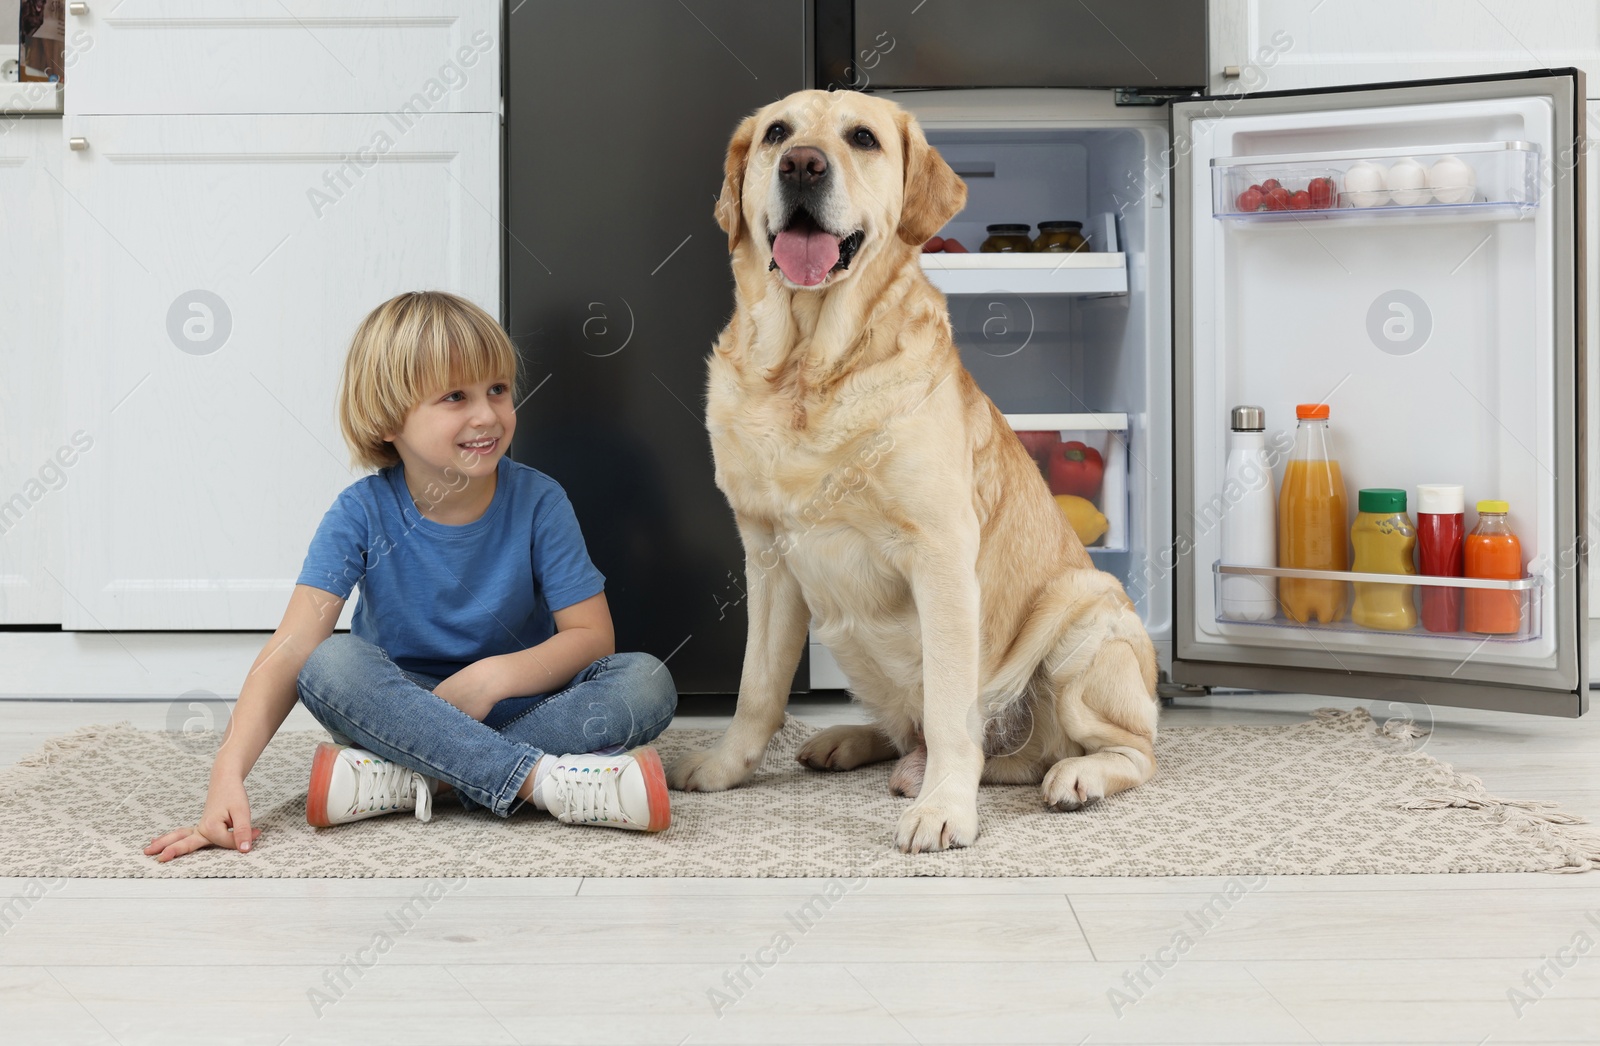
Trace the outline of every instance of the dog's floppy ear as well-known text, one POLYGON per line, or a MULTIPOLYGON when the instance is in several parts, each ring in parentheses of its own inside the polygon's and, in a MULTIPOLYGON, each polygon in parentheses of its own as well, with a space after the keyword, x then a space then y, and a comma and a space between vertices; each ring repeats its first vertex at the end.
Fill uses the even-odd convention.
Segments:
POLYGON ((964 208, 968 190, 964 182, 928 143, 919 125, 909 113, 901 112, 900 126, 904 163, 903 205, 897 234, 904 243, 920 247, 964 208))
POLYGON ((729 142, 725 163, 725 180, 713 212, 718 224, 728 235, 728 249, 731 254, 744 232, 742 209, 742 189, 745 165, 752 142, 756 124, 755 114, 751 114, 740 123, 729 142))

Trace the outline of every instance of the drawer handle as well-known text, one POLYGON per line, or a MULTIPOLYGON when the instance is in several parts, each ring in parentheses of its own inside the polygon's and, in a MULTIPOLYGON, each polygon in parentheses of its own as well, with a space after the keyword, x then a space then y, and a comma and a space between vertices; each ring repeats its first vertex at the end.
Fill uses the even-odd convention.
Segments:
POLYGON ((81 17, 88 14, 88 4, 81 2, 73 2, 68 4, 68 11, 71 15, 81 17))
POLYGON ((86 137, 70 137, 68 140, 69 148, 73 151, 82 151, 88 149, 88 143, 86 137))

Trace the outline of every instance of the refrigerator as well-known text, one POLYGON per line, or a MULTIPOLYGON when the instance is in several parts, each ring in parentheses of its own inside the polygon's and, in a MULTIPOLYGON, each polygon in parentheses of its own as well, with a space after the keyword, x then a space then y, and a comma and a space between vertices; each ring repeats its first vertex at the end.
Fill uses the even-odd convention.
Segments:
MULTIPOLYGON (((888 2, 857 0, 851 50, 818 48, 819 80, 887 96, 916 114, 928 137, 969 185, 968 206, 940 233, 976 252, 990 224, 1081 221, 1089 254, 923 254, 924 271, 945 292, 964 364, 1017 430, 1085 441, 1104 456, 1107 480, 1095 499, 1106 532, 1087 547, 1096 566, 1121 578, 1156 643, 1166 684, 1349 696, 1416 707, 1420 702, 1567 716, 1587 711, 1589 682, 1583 309, 1583 77, 1571 69, 1306 91, 1209 95, 1172 85, 1203 82, 1203 54, 1168 54, 1162 66, 1150 41, 1173 39, 1168 20, 1100 26, 1106 47, 1090 46, 1097 16, 1013 0, 981 12, 970 5, 928 6, 929 23, 888 2), (1421 589, 1378 575, 1226 562, 1222 538, 1237 500, 1225 474, 1232 407, 1263 407, 1276 502, 1302 404, 1325 404, 1352 525, 1362 488, 1401 488, 1414 520, 1419 484, 1462 485, 1468 531, 1480 500, 1506 500, 1523 555, 1522 577, 1451 582, 1465 599, 1513 600, 1514 632, 1365 628, 1352 621, 1245 620, 1227 612, 1219 596, 1225 578, 1316 579, 1340 586, 1350 606, 1352 577, 1416 603, 1421 589), (1268 210, 1244 192, 1271 179, 1294 194, 1320 182, 1320 198, 1268 210), (1089 72, 1061 58, 1062 41, 1100 56, 1089 72)), ((828 669, 825 653, 812 648, 813 678, 828 669)), ((1178 3, 1170 17, 1194 16, 1204 5, 1178 3)))
MULTIPOLYGON (((1275 690, 1580 716, 1589 701, 1582 281, 1582 81, 1576 70, 1210 98, 1178 85, 1204 83, 1204 3, 1164 0, 1161 14, 1011 0, 983 5, 806 2, 762 12, 731 2, 697 5, 692 20, 650 5, 624 6, 643 15, 609 26, 616 5, 529 2, 551 18, 509 26, 507 131, 508 321, 526 356, 553 384, 523 407, 513 456, 550 472, 567 487, 611 594, 620 645, 666 657, 683 694, 735 692, 743 643, 742 558, 729 511, 714 486, 703 420, 704 357, 733 304, 724 248, 709 217, 727 137, 740 115, 804 85, 872 91, 906 106, 969 188, 968 206, 941 232, 970 251, 922 255, 927 276, 945 293, 964 364, 1017 430, 1085 443, 1105 460, 1091 559, 1121 579, 1158 648, 1164 686, 1275 690), (1468 529, 1477 499, 1507 499, 1526 563, 1525 577, 1487 587, 1514 593, 1522 614, 1514 635, 1439 634, 1232 620, 1217 605, 1223 579, 1278 570, 1222 562, 1229 410, 1239 404, 1263 407, 1269 445, 1281 448, 1294 432, 1296 404, 1326 402, 1352 515, 1358 489, 1453 482, 1466 488, 1468 529), (1391 199, 1365 207, 1341 190, 1353 165, 1435 164, 1451 156, 1475 172, 1470 200, 1391 199), (989 223, 1078 220, 1091 250, 1067 255, 981 254, 989 223), (1240 211, 1241 191, 1271 176, 1295 189, 1323 177, 1340 189, 1339 207, 1240 211), (614 29, 595 54, 570 46, 614 29)), ((812 643, 794 689, 845 686, 825 648, 812 643)))

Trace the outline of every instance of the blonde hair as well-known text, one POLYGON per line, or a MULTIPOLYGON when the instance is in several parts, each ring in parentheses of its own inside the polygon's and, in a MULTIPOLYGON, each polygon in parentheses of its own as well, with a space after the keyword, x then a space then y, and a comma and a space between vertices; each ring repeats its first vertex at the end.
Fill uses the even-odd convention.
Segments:
POLYGON ((496 321, 479 306, 459 296, 441 291, 404 292, 378 306, 361 322, 349 347, 339 393, 339 422, 354 464, 376 470, 401 463, 400 454, 383 434, 400 430, 410 412, 429 394, 443 388, 507 378, 515 396, 518 377, 518 356, 514 345, 496 321))

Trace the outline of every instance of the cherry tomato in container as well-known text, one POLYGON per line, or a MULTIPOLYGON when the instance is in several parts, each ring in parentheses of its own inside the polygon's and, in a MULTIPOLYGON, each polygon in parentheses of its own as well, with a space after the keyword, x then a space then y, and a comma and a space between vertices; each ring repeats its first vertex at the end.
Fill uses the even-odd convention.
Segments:
POLYGON ((1312 208, 1312 200, 1308 190, 1299 190, 1291 194, 1289 200, 1289 209, 1304 210, 1312 208))
POLYGON ((1289 209, 1290 203, 1290 193, 1279 185, 1267 191, 1265 198, 1265 206, 1268 211, 1281 211, 1289 209))
POLYGON ((1310 200, 1311 209, 1328 209, 1334 206, 1334 184, 1331 178, 1313 178, 1309 183, 1307 190, 1310 200))
POLYGON ((1281 183, 1276 178, 1269 178, 1261 183, 1261 188, 1264 193, 1269 193, 1273 190, 1281 187, 1281 183))
POLYGON ((1263 193, 1257 188, 1253 186, 1238 195, 1236 203, 1239 212, 1254 212, 1260 210, 1265 200, 1263 193))

